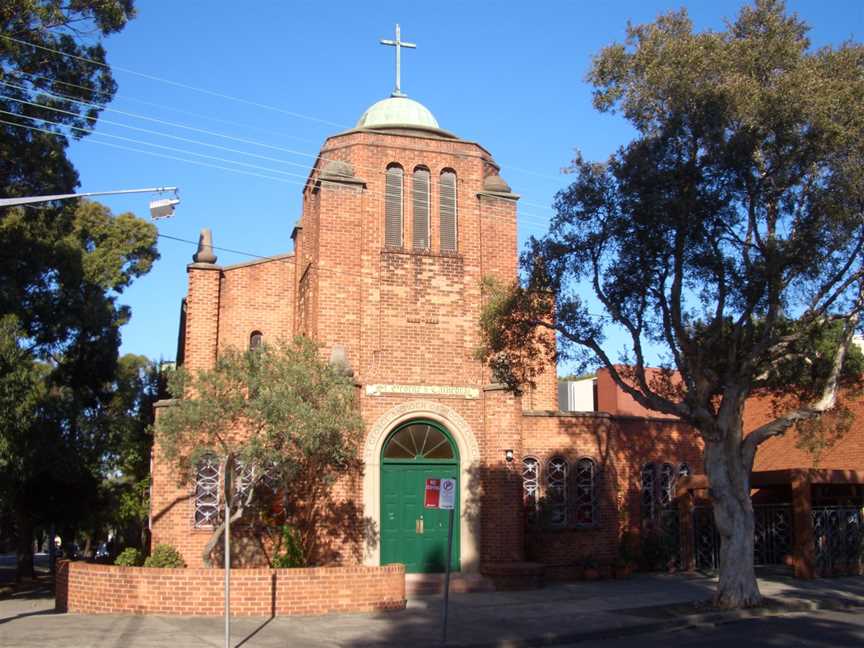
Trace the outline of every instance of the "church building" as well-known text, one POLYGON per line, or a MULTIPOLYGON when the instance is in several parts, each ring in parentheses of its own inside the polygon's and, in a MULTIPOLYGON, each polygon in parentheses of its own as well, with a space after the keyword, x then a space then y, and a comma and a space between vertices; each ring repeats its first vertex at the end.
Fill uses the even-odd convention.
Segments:
MULTIPOLYGON (((611 562, 619 555, 621 539, 660 519, 675 498, 675 480, 702 471, 700 444, 684 423, 637 409, 602 371, 596 379, 597 405, 580 412, 559 411, 556 370, 551 365, 534 388, 516 396, 492 380, 489 369, 474 357, 480 342, 481 284, 488 277, 511 283, 517 276, 517 205, 519 200, 487 147, 443 128, 427 107, 401 93, 397 77, 397 90, 362 113, 355 127, 327 138, 308 174, 299 221, 290 233, 294 250, 279 256, 233 265, 219 265, 211 247, 203 244, 187 268, 188 290, 181 311, 178 362, 191 371, 212 367, 219 353, 304 334, 322 344, 322 351, 354 376, 366 432, 358 452, 364 468, 344 494, 362 514, 363 532, 333 539, 334 563, 375 565, 404 563, 408 573, 443 572, 448 531, 445 512, 423 508, 423 484, 428 477, 455 477, 457 488, 452 566, 454 571, 483 575, 500 584, 521 579, 565 577, 568 569, 589 561, 611 562)), ((213 481, 203 466, 198 485, 177 485, 173 468, 159 456, 157 437, 153 461, 151 508, 152 544, 173 544, 190 566, 201 566, 201 553, 212 532, 213 481)))
MULTIPOLYGON (((371 564, 404 563, 408 572, 442 572, 447 539, 446 513, 423 508, 423 488, 426 477, 456 477, 457 492, 452 569, 467 572, 509 573, 525 562, 572 563, 576 556, 613 559, 623 526, 637 522, 638 514, 622 519, 622 511, 638 506, 640 495, 633 479, 649 456, 661 465, 669 448, 655 447, 639 423, 596 412, 566 415, 558 410, 556 367, 550 367, 534 388, 518 397, 492 381, 489 369, 474 357, 480 343, 481 283, 487 277, 511 283, 517 276, 517 196, 502 176, 488 148, 443 129, 428 108, 401 92, 397 90, 362 113, 354 128, 331 136, 323 144, 303 191, 302 215, 291 233, 293 253, 222 267, 210 247, 202 246, 188 267, 188 292, 182 306, 178 361, 191 371, 212 367, 218 353, 304 334, 320 342, 326 355, 340 359, 356 380, 366 433, 360 452, 364 469, 353 492, 369 530, 361 547, 341 547, 338 559, 371 564)), ((173 470, 154 452, 152 495, 152 542, 177 546, 190 566, 201 565, 200 555, 212 530, 204 507, 213 506, 203 490, 177 486, 173 470)), ((698 463, 698 447, 675 453, 675 459, 692 467, 698 463)), ((678 421, 655 420, 651 426, 678 428, 678 421)), ((657 437, 669 441, 678 435, 663 429, 657 437)))

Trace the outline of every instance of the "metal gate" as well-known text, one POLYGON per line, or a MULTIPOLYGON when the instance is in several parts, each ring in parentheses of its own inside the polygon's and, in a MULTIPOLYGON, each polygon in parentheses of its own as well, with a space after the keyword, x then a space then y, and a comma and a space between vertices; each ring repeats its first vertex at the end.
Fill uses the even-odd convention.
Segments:
MULTIPOLYGON (((782 565, 792 548, 792 515, 791 506, 787 504, 761 505, 754 507, 754 564, 759 565, 782 565)), ((705 571, 712 571, 719 568, 720 538, 715 526, 712 506, 696 506, 693 512, 694 556, 697 569, 705 571)))
POLYGON ((860 573, 864 560, 864 512, 861 508, 853 506, 824 506, 813 508, 812 513, 815 548, 815 568, 818 576, 860 573))

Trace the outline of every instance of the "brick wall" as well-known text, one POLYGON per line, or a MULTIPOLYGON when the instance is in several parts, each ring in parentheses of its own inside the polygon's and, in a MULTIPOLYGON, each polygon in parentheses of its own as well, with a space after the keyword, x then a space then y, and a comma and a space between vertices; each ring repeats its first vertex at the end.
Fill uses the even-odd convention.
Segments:
POLYGON ((265 260, 225 267, 222 272, 222 286, 220 291, 219 310, 218 352, 230 347, 245 351, 249 346, 250 336, 253 331, 262 332, 264 343, 272 343, 279 340, 290 340, 294 334, 293 310, 290 306, 294 300, 293 280, 294 276, 294 256, 283 255, 272 260, 265 260))
POLYGON ((641 468, 647 463, 688 464, 693 473, 702 473, 702 442, 691 428, 677 420, 630 417, 614 417, 604 413, 586 414, 555 414, 539 412, 527 414, 523 420, 524 439, 522 456, 532 456, 540 462, 541 493, 544 486, 546 463, 555 456, 565 457, 572 468, 577 460, 584 457, 592 459, 597 467, 597 505, 596 524, 586 528, 577 528, 571 525, 561 529, 537 529, 526 533, 526 554, 528 559, 552 565, 570 564, 589 557, 602 561, 614 559, 618 551, 621 534, 626 531, 638 535, 641 529, 641 468))
MULTIPOLYGON (((60 561, 58 565, 55 606, 58 611, 79 613, 132 614, 153 614, 187 616, 220 616, 224 610, 224 571, 219 569, 168 569, 98 565, 76 562, 60 561)), ((405 609, 404 566, 390 565, 382 567, 348 567, 293 569, 240 569, 231 571, 231 613, 235 616, 267 616, 320 615, 334 612, 347 613, 405 609)))

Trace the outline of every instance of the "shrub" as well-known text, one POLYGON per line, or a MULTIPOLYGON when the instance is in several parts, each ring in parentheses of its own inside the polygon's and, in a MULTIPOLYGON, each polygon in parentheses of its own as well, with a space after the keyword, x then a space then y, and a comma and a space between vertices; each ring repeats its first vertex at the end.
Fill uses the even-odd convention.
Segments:
POLYGON ((150 555, 144 562, 144 567, 175 568, 182 568, 186 566, 182 557, 176 549, 169 545, 165 544, 160 544, 155 547, 150 555))
POLYGON ((119 566, 136 567, 141 566, 144 561, 144 558, 141 552, 137 549, 130 547, 128 547, 121 552, 114 561, 114 564, 119 566))
POLYGON ((306 562, 303 555, 300 543, 300 535, 298 531, 289 524, 282 525, 281 541, 279 549, 272 561, 274 568, 306 567, 306 562))

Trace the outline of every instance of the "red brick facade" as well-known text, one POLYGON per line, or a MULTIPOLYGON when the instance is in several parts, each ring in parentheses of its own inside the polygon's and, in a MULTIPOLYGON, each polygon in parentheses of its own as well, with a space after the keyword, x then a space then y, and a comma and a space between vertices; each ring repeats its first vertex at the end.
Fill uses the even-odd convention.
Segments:
MULTIPOLYGON (((231 570, 231 616, 282 616, 369 612, 405 609, 405 588, 404 569, 400 564, 382 567, 366 567, 362 566, 301 569, 251 569, 231 570)), ((218 616, 224 612, 224 571, 219 569, 171 569, 111 566, 78 562, 60 561, 57 568, 56 585, 56 610, 63 612, 101 614, 150 614, 188 616, 218 616)))
MULTIPOLYGON (((639 474, 645 462, 687 462, 694 471, 701 471, 700 447, 677 421, 628 416, 630 411, 567 416, 557 410, 556 368, 550 366, 535 388, 518 397, 491 383, 489 371, 477 359, 482 279, 492 277, 509 282, 517 277, 516 197, 498 176, 498 166, 483 146, 438 131, 395 127, 377 130, 360 128, 328 138, 311 170, 303 198, 303 214, 293 234, 294 254, 233 267, 195 262, 188 266, 189 288, 181 330, 181 360, 190 370, 211 366, 218 353, 229 347, 246 348, 253 331, 262 333, 265 342, 305 333, 321 343, 326 358, 337 345, 345 350, 359 388, 361 412, 369 431, 359 452, 367 466, 361 476, 337 487, 339 493, 356 493, 353 502, 374 529, 380 528, 378 462, 382 444, 393 427, 414 417, 432 418, 450 431, 459 447, 462 481, 460 533, 463 571, 499 570, 498 565, 533 560, 555 565, 575 562, 582 557, 614 558, 621 531, 639 527, 639 474), (572 470, 579 459, 590 458, 596 467, 596 514, 591 525, 566 524, 551 531, 526 531, 523 501, 523 458, 530 456, 540 464, 541 496, 545 489, 545 466, 552 457, 564 458, 572 470), (404 170, 402 246, 385 246, 385 173, 395 163, 404 170), (457 251, 440 250, 439 182, 442 172, 454 172, 457 179, 457 251), (412 175, 417 167, 430 171, 428 248, 412 249, 412 175)), ((197 567, 210 531, 193 529, 192 486, 177 483, 174 469, 160 458, 157 439, 153 470, 152 517, 153 542, 175 545, 190 566, 197 567)), ((379 565, 376 539, 364 543, 333 540, 333 563, 379 565)))

